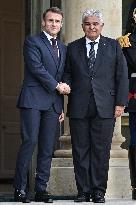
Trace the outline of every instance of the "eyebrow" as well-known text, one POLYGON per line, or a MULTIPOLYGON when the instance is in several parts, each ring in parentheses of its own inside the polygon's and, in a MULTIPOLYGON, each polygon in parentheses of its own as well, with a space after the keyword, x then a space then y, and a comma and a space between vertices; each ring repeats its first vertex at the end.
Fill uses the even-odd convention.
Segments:
POLYGON ((90 24, 95 23, 101 23, 98 21, 91 22, 87 21, 84 21, 84 23, 92 23, 90 24))

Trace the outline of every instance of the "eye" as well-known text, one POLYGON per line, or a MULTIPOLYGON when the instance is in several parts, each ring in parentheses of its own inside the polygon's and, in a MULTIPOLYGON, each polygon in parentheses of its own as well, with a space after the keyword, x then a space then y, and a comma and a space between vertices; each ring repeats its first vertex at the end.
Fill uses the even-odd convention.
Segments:
POLYGON ((94 22, 93 24, 94 26, 98 26, 100 24, 98 22, 94 22))
POLYGON ((90 26, 91 24, 87 22, 85 22, 84 25, 86 26, 90 26))
POLYGON ((48 20, 50 23, 53 22, 53 19, 48 19, 48 20))
POLYGON ((55 20, 56 23, 60 23, 60 20, 55 20))

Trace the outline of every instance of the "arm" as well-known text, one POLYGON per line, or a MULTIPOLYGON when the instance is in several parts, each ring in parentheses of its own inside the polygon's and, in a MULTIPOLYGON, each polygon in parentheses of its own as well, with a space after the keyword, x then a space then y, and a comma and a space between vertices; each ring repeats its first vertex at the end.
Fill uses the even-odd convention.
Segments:
POLYGON ((71 75, 71 66, 72 68, 71 61, 71 56, 70 58, 71 51, 70 50, 70 46, 68 45, 67 51, 66 62, 64 72, 62 80, 63 78, 63 82, 64 82, 69 85, 70 89, 71 87, 72 78, 71 75))
MULTIPOLYGON (((35 41, 34 41, 32 37, 28 37, 25 41, 24 46, 24 58, 26 66, 29 71, 33 76, 34 77, 38 80, 40 84, 50 92, 55 90, 58 84, 58 83, 48 71, 43 64, 41 55, 40 51, 37 46, 35 41)), ((46 53, 46 50, 45 51, 46 53)))
POLYGON ((116 93, 116 98, 115 116, 119 116, 123 113, 124 109, 124 106, 126 106, 128 101, 128 70, 126 61, 122 51, 117 41, 117 45, 116 50, 117 51, 116 58, 116 68, 115 77, 116 93))

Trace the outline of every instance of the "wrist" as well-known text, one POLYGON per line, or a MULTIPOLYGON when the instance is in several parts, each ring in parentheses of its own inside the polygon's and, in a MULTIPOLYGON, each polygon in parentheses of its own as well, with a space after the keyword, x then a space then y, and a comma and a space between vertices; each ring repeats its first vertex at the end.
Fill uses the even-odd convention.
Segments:
POLYGON ((60 86, 59 82, 56 87, 57 91, 59 88, 59 84, 60 86))

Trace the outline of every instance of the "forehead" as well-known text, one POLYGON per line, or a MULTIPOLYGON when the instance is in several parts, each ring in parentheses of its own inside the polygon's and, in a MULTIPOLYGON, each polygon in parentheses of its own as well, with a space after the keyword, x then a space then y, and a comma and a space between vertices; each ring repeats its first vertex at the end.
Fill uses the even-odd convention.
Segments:
POLYGON ((47 19, 55 19, 62 20, 62 15, 60 14, 49 11, 49 13, 48 11, 45 17, 47 19))
POLYGON ((86 16, 84 20, 84 22, 88 22, 91 23, 96 22, 101 23, 100 19, 96 16, 86 16))

